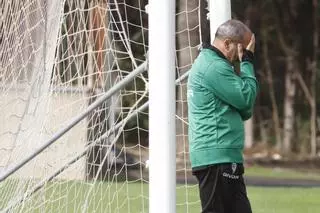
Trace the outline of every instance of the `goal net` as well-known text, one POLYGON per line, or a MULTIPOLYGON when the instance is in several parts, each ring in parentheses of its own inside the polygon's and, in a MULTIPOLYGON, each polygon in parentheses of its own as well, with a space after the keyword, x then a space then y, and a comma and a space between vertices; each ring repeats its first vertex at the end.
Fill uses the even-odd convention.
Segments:
MULTIPOLYGON (((148 212, 148 117, 148 76, 147 67, 148 45, 148 21, 147 0, 15 0, 7 1, 1 0, 0 25, 0 101, 0 174, 2 178, 0 184, 0 212, 124 212, 129 213, 148 212)), ((178 0, 176 12, 176 75, 177 91, 176 95, 177 183, 177 212, 193 212, 199 210, 199 202, 196 185, 190 174, 187 134, 186 81, 185 74, 198 52, 199 45, 208 38, 209 30, 201 32, 205 26, 206 14, 205 1, 197 0, 178 0)))

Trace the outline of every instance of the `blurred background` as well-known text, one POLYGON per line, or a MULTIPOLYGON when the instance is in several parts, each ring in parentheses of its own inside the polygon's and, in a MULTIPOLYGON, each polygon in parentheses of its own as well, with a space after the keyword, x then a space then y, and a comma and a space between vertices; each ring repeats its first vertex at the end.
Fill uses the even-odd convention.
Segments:
MULTIPOLYGON (((277 0, 257 1, 231 0, 232 17, 240 20, 247 24, 255 34, 257 42, 255 55, 256 59, 255 63, 256 73, 260 85, 260 89, 256 103, 253 119, 246 123, 246 147, 248 156, 261 156, 278 158, 285 157, 296 159, 300 157, 319 157, 320 133, 320 121, 319 106, 320 102, 319 91, 320 86, 318 82, 320 78, 319 73, 319 29, 320 21, 319 16, 320 8, 317 0, 303 0, 285 1, 277 0), (256 151, 261 154, 253 155, 256 151)), ((202 31, 202 42, 210 42, 209 26, 205 24, 207 19, 203 16, 202 31)), ((191 42, 199 39, 197 29, 189 32, 191 42)), ((183 36, 177 33, 177 50, 183 46, 183 36)), ((178 1, 177 8, 185 8, 184 1, 178 1)), ((187 1, 190 6, 192 1, 187 1)), ((198 5, 196 0, 193 5, 198 5)))
MULTIPOLYGON (((0 175, 5 174, 9 169, 36 151, 59 131, 69 126, 72 119, 77 118, 93 104, 136 69, 149 70, 146 64, 148 53, 148 0, 13 0, 0 2, 0 175)), ((319 212, 320 174, 320 59, 319 37, 320 17, 320 0, 231 0, 231 17, 242 21, 249 26, 256 36, 255 66, 260 88, 252 119, 245 122, 245 177, 254 212, 277 212, 282 213, 319 212)), ((0 182, 0 210, 16 212, 125 212, 148 212, 148 172, 149 144, 148 89, 148 72, 141 72, 110 96, 102 101, 100 105, 83 116, 78 124, 69 130, 51 145, 7 179, 0 182)), ((195 180, 191 173, 189 158, 186 78, 182 77, 188 72, 203 43, 210 43, 210 26, 208 0, 176 0, 176 47, 176 69, 176 138, 177 212, 198 212, 200 204, 195 180)))

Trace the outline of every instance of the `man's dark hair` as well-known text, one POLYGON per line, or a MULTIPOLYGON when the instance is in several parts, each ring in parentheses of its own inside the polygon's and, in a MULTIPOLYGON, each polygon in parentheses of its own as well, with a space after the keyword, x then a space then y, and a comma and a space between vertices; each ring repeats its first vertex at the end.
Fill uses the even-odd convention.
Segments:
POLYGON ((228 38, 233 39, 238 41, 242 41, 246 32, 251 32, 251 31, 245 24, 240 21, 236 20, 229 20, 219 26, 216 32, 215 37, 215 38, 222 39, 228 38))

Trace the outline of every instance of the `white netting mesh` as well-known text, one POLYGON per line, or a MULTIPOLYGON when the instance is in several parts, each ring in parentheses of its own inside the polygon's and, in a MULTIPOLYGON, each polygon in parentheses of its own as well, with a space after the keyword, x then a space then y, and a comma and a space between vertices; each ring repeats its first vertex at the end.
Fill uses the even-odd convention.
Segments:
MULTIPOLYGON (((87 109, 89 105, 146 61, 148 48, 148 16, 145 9, 147 0, 18 0, 0 1, 1 10, 0 17, 0 101, 0 174, 28 156, 74 118, 87 109)), ((135 115, 130 116, 149 99, 146 84, 148 80, 147 72, 136 76, 126 87, 118 91, 52 145, 7 179, 0 183, 0 210, 17 212, 148 212, 148 171, 145 167, 145 162, 148 158, 148 112, 146 107, 135 115)), ((196 185, 188 182, 190 171, 187 142, 186 81, 178 82, 177 93, 177 175, 179 182, 177 189, 177 212, 191 212, 198 208, 199 204, 196 185)), ((197 54, 200 42, 200 5, 204 2, 197 0, 179 0, 177 4, 177 80, 188 70, 197 54)))

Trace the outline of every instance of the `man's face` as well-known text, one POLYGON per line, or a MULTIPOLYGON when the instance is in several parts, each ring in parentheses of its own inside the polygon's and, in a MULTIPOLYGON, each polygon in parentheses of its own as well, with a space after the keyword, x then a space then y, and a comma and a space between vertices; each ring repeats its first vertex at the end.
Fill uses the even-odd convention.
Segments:
POLYGON ((229 39, 225 41, 226 57, 227 55, 227 57, 232 63, 237 61, 239 60, 238 53, 238 49, 237 45, 243 42, 229 39))
POLYGON ((234 42, 231 49, 231 62, 233 63, 239 61, 238 50, 238 46, 237 48, 238 42, 234 42))
POLYGON ((234 40, 230 39, 227 41, 225 41, 225 47, 227 51, 227 55, 229 59, 232 63, 240 61, 238 53, 238 44, 242 44, 242 47, 245 48, 247 47, 250 41, 252 33, 250 32, 246 32, 248 33, 245 33, 243 40, 234 40))

